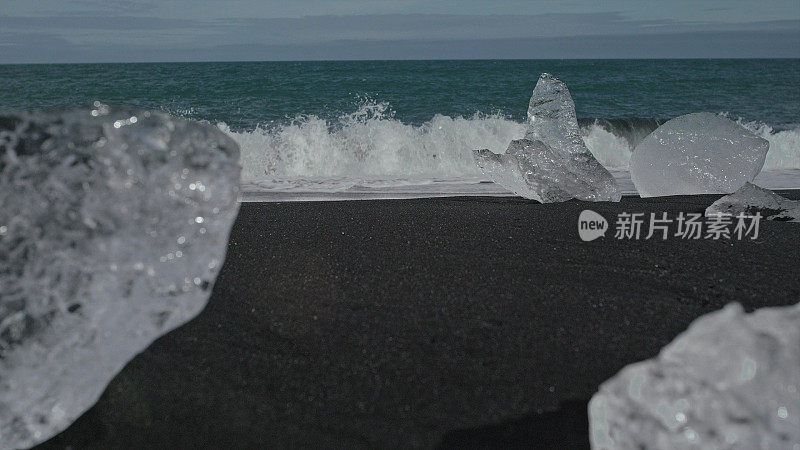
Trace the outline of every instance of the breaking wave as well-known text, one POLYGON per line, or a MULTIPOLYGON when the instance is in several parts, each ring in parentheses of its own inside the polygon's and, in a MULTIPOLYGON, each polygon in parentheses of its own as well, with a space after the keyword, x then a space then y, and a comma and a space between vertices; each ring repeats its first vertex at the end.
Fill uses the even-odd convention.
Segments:
MULTIPOLYGON (((218 124, 219 128, 235 139, 241 147, 242 181, 248 183, 335 178, 381 180, 389 184, 424 179, 440 180, 481 178, 481 174, 472 159, 471 149, 487 148, 495 152, 504 152, 510 140, 522 138, 526 125, 501 114, 476 114, 470 117, 451 117, 438 114, 428 121, 418 125, 404 123, 394 117, 387 103, 364 102, 354 112, 343 114, 332 120, 312 115, 299 115, 287 123, 264 125, 249 131, 235 131, 223 123, 218 124)), ((667 119, 637 118, 633 119, 579 119, 583 137, 588 147, 603 165, 612 170, 627 170, 632 150, 641 140, 667 119)), ((771 142, 764 169, 800 169, 800 127, 777 130, 766 124, 738 119, 739 123, 771 142)))
MULTIPOLYGON (((760 122, 752 121, 748 122, 737 117, 736 122, 770 142, 770 147, 767 154, 763 170, 789 169, 796 169, 800 168, 800 125, 795 125, 783 130, 778 130, 769 125, 760 122)), ((724 113, 722 114, 728 116, 728 114, 724 113)))

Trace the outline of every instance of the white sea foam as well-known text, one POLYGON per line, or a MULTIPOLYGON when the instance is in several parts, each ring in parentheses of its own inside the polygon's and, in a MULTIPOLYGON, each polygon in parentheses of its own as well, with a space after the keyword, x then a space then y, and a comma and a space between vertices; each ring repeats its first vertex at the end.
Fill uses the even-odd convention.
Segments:
MULTIPOLYGON (((288 123, 264 125, 248 131, 232 130, 227 124, 219 123, 218 127, 232 137, 241 146, 242 180, 246 191, 274 191, 333 192, 362 187, 369 189, 427 185, 444 182, 466 184, 477 183, 484 178, 472 160, 471 151, 478 148, 487 148, 501 154, 510 141, 524 137, 526 125, 499 114, 476 114, 470 117, 453 117, 437 114, 428 121, 418 125, 407 124, 394 117, 387 103, 366 101, 355 110, 330 121, 311 114, 298 116, 288 123)), ((582 137, 592 153, 604 166, 613 171, 627 171, 633 146, 650 131, 646 126, 623 132, 595 122, 581 126, 582 137)), ((773 172, 787 169, 796 179, 796 169, 800 169, 800 127, 779 131, 766 124, 739 120, 739 123, 771 142, 764 169, 773 172)), ((429 189, 421 189, 420 196, 430 196, 429 189)))
POLYGON ((408 125, 387 114, 387 103, 369 103, 363 105, 355 112, 343 115, 333 122, 314 116, 298 116, 291 123, 257 128, 251 131, 241 132, 232 131, 226 124, 219 124, 220 128, 234 138, 242 149, 243 181, 248 182, 276 179, 311 178, 395 179, 416 178, 448 179, 462 177, 479 177, 480 172, 472 160, 471 150, 481 145, 500 152, 513 139, 524 135, 525 126, 501 116, 479 114, 469 118, 436 115, 431 120, 420 125, 408 125))
POLYGON ((754 133, 770 142, 770 148, 767 154, 763 170, 786 169, 796 169, 800 168, 800 127, 779 131, 775 131, 770 125, 753 121, 747 122, 738 117, 737 122, 754 133))
POLYGON ((593 124, 582 130, 582 137, 586 145, 595 157, 608 169, 625 170, 628 168, 632 149, 629 143, 624 137, 618 136, 602 127, 598 125, 593 124))

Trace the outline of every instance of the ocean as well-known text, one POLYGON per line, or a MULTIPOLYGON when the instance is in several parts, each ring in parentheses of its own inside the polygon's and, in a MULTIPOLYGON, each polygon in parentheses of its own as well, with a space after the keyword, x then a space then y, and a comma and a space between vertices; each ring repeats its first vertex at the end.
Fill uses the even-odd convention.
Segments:
POLYGON ((512 195, 486 180, 472 160, 471 150, 484 148, 503 153, 510 140, 522 137, 528 101, 540 73, 549 72, 563 80, 571 90, 585 143, 600 162, 613 172, 625 193, 635 193, 627 170, 631 152, 637 143, 664 121, 691 112, 708 111, 726 115, 771 142, 766 163, 756 182, 768 188, 800 188, 800 59, 740 59, 732 60, 571 60, 383 61, 0 65, 0 110, 68 108, 89 105, 94 102, 162 110, 176 116, 212 123, 233 137, 240 144, 244 200, 295 200, 427 197, 457 195, 512 195))

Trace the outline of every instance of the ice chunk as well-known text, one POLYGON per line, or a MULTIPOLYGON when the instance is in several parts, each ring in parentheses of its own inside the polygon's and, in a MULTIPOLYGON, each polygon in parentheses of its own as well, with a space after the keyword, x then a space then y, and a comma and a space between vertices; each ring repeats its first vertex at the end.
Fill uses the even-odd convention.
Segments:
POLYGON ((191 319, 203 309, 224 258, 228 236, 238 209, 239 147, 215 127, 169 117, 164 114, 139 110, 113 109, 96 102, 95 108, 62 112, 0 113, 0 449, 32 446, 64 429, 95 402, 109 381, 135 355, 161 335, 191 319))
POLYGON ((800 202, 787 199, 771 191, 752 184, 748 182, 744 186, 734 193, 721 198, 708 207, 705 212, 706 216, 718 214, 729 214, 735 217, 742 214, 750 216, 760 213, 763 218, 781 221, 791 221, 800 222, 800 202))
POLYGON ((722 310, 708 314, 698 319, 662 351, 656 358, 627 366, 617 375, 604 383, 589 404, 591 445, 595 449, 675 449, 694 448, 791 449, 800 447, 800 306, 764 308, 747 315, 739 304, 730 304, 722 310))
POLYGON ((630 162, 631 179, 642 197, 712 193, 732 193, 748 182, 752 182, 762 169, 769 146, 769 142, 729 119, 715 114, 702 112, 684 115, 666 122, 641 141, 634 150, 630 162))
POLYGON ((472 152, 477 164, 486 175, 505 188, 519 195, 546 203, 564 201, 573 198, 592 201, 620 201, 621 194, 612 175, 596 160, 584 143, 580 135, 573 101, 565 84, 550 74, 545 73, 539 78, 530 101, 528 112, 528 128, 524 139, 512 141, 505 154, 497 155, 486 149, 472 152))

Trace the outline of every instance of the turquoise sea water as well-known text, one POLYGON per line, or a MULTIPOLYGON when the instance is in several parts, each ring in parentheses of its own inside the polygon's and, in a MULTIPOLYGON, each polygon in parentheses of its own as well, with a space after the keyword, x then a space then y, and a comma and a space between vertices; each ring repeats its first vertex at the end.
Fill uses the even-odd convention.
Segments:
POLYGON ((479 147, 503 152, 509 141, 523 135, 523 121, 533 86, 542 72, 550 72, 566 82, 575 101, 587 145, 606 167, 624 172, 633 146, 660 123, 679 115, 700 111, 722 112, 770 140, 771 147, 765 170, 800 170, 800 59, 759 60, 506 60, 484 61, 379 61, 26 65, 0 65, 0 108, 13 110, 85 106, 93 101, 163 110, 175 115, 215 123, 241 143, 244 181, 255 191, 339 191, 356 187, 387 188, 445 182, 472 183, 481 179, 468 151, 479 147))

